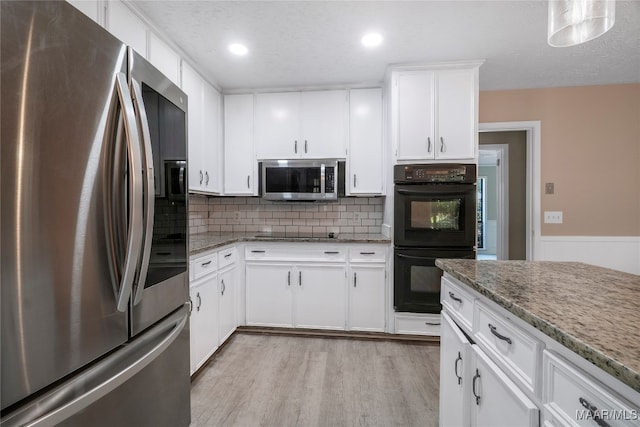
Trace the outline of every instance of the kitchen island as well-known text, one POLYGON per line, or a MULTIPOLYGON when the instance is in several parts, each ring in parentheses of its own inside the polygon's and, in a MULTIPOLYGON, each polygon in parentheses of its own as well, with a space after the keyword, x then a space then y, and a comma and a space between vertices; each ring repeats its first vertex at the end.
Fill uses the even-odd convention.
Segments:
MULTIPOLYGON (((474 374, 478 373, 478 383, 482 383, 475 359, 485 358, 510 384, 510 388, 523 394, 518 404, 529 411, 526 416, 534 426, 538 417, 552 425, 579 424, 580 410, 586 410, 586 417, 601 417, 603 410, 610 411, 604 415, 620 415, 624 425, 639 425, 640 397, 640 276, 576 262, 485 261, 441 259, 435 262, 444 272, 442 293, 443 317, 452 320, 451 336, 462 330, 467 335, 461 338, 471 349, 468 354, 471 360, 472 396, 477 392, 474 374)), ((471 408, 470 422, 484 415, 474 413, 475 407, 483 405, 472 397, 466 406, 471 408)), ((442 371, 442 387, 447 391, 448 372, 442 371)), ((442 332, 443 353, 449 338, 442 332)), ((457 377, 459 367, 456 361, 456 382, 462 387, 457 377)), ((450 408, 441 408, 445 418, 450 408)), ((488 396, 483 404, 491 405, 488 396)), ((441 363, 447 363, 444 353, 441 363)))

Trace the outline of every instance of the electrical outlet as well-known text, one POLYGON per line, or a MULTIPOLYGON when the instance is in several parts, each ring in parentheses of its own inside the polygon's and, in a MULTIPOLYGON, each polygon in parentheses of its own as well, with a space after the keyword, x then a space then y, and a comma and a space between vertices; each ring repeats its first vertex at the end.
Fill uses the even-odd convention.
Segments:
POLYGON ((563 212, 561 211, 545 211, 544 214, 544 223, 558 224, 562 224, 563 222, 563 212))
POLYGON ((552 182, 545 184, 545 194, 554 194, 554 183, 552 182))

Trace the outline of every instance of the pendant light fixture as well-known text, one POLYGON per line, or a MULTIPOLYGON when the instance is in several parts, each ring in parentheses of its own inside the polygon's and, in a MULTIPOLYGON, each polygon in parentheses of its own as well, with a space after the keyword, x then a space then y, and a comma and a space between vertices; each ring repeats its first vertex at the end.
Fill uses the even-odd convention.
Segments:
POLYGON ((555 47, 562 47, 573 46, 597 38, 613 27, 615 19, 615 0, 549 0, 548 13, 548 45, 555 47))

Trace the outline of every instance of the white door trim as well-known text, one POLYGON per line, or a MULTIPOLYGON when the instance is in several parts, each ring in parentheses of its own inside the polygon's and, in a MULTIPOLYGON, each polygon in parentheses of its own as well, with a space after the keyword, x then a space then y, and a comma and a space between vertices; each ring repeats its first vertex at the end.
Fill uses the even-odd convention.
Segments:
POLYGON ((527 156, 526 193, 527 206, 526 213, 526 229, 528 230, 526 238, 526 256, 527 260, 535 260, 539 258, 538 249, 540 245, 540 175, 541 177, 540 164, 541 121, 515 121, 513 122, 501 122, 479 123, 479 132, 520 131, 526 131, 527 156))

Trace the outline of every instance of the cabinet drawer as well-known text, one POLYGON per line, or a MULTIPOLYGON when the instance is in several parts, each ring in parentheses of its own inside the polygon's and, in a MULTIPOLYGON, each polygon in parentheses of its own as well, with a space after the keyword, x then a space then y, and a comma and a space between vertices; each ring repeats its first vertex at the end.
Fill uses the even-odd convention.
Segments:
POLYGON ((441 303, 449 310, 450 314, 466 328, 467 332, 471 332, 472 330, 474 307, 473 309, 474 298, 468 293, 458 286, 454 284, 446 278, 442 276, 441 283, 441 303))
POLYGON ((607 425, 612 426, 640 426, 640 419, 639 408, 626 403, 623 399, 610 392, 600 383, 592 379, 570 363, 548 351, 544 351, 543 360, 544 381, 543 402, 545 409, 564 425, 579 426, 607 425), (606 424, 597 423, 595 417, 600 417, 606 424))
POLYGON ((237 259, 237 251, 236 247, 232 247, 218 252, 218 268, 222 268, 228 265, 235 263, 237 259))
POLYGON ((296 247, 288 246, 251 245, 245 248, 245 260, 250 261, 264 260, 267 261, 283 261, 300 263, 301 262, 346 262, 346 248, 342 247, 328 246, 311 247, 307 246, 296 247))
POLYGON ((395 333, 398 334, 426 335, 433 336, 440 336, 440 314, 423 315, 395 314, 395 333))
POLYGON ((542 343, 508 321, 477 300, 475 305, 474 334, 477 341, 496 363, 512 373, 515 378, 527 389, 534 393, 538 393, 539 373, 537 369, 541 355, 542 343))
POLYGON ((385 247, 375 246, 359 246, 350 248, 349 255, 349 260, 352 262, 373 262, 382 263, 386 261, 387 251, 385 247))
POLYGON ((217 252, 212 254, 206 255, 192 260, 190 264, 192 277, 193 280, 200 278, 217 271, 217 252))

